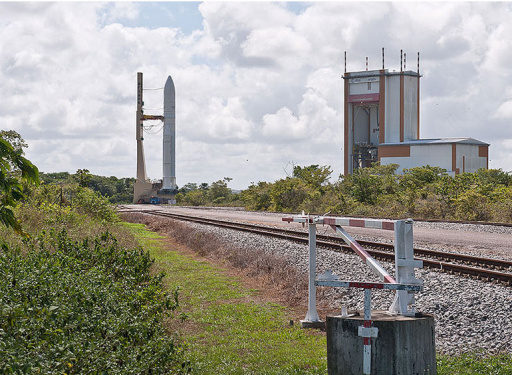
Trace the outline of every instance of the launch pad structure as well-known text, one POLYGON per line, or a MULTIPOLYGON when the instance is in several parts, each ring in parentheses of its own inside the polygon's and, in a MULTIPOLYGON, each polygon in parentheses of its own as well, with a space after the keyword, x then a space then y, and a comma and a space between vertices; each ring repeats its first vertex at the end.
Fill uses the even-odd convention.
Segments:
POLYGON ((159 203, 176 204, 175 197, 178 191, 176 183, 175 162, 175 87, 171 76, 168 76, 164 87, 163 116, 144 114, 143 87, 143 73, 137 72, 137 99, 136 122, 137 162, 137 168, 136 181, 134 185, 134 192, 133 203, 159 203), (144 120, 158 120, 163 121, 163 179, 153 182, 147 179, 144 149, 144 120))

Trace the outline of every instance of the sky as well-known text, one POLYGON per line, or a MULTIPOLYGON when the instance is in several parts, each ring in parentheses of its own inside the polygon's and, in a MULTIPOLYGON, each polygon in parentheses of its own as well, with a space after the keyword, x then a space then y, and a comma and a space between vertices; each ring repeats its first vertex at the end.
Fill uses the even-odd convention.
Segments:
MULTIPOLYGON (((420 52, 420 138, 469 137, 489 143, 489 167, 512 172, 512 2, 365 2, 261 2, 0 2, 0 129, 17 131, 27 143, 26 156, 43 172, 75 172, 81 168, 101 176, 136 177, 135 117, 137 72, 143 72, 145 114, 163 115, 163 87, 168 75, 172 76, 176 89, 176 176, 178 184, 212 182, 230 177, 230 188, 242 189, 260 181, 272 182, 291 174, 294 165, 305 166, 315 164, 332 167, 334 181, 343 170, 343 93, 344 51, 347 55, 347 71, 364 70, 367 56, 370 70, 382 67, 381 50, 385 48, 385 67, 391 71, 400 69, 400 49, 408 55, 407 70, 416 70, 416 55, 420 52)), ((148 178, 162 179, 162 125, 158 121, 147 122, 144 144, 148 178)))

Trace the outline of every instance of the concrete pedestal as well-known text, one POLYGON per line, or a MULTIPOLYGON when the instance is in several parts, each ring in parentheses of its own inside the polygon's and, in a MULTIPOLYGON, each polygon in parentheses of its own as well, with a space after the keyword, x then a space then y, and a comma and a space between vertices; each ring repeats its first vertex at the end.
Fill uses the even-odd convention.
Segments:
MULTIPOLYGON (((416 318, 401 316, 391 316, 383 311, 372 311, 372 317, 373 327, 378 327, 378 337, 371 340, 371 375, 433 375, 437 374, 436 367, 434 323, 434 316, 426 315, 420 318, 416 318)), ((360 311, 358 316, 343 318, 339 316, 327 316, 326 321, 328 375, 361 375, 363 371, 363 338, 358 335, 358 327, 364 324, 364 312, 360 311)))

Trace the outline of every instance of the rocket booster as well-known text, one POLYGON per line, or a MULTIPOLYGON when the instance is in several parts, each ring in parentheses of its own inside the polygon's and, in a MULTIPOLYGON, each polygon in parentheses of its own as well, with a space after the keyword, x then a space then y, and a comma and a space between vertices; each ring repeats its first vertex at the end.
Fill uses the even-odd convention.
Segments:
POLYGON ((171 76, 168 76, 164 88, 164 101, 163 105, 164 109, 163 144, 163 182, 162 189, 174 189, 178 186, 176 185, 175 162, 175 87, 171 76))

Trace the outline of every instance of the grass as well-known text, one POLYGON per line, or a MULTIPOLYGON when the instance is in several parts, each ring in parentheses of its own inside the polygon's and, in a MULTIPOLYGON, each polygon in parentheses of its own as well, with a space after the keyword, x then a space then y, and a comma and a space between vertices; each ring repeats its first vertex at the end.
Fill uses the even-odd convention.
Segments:
POLYGON ((301 329, 296 325, 290 326, 285 308, 273 303, 258 303, 254 301, 257 294, 256 290, 244 288, 238 280, 229 277, 223 269, 174 251, 169 250, 159 235, 144 230, 142 224, 128 224, 140 239, 142 244, 156 260, 156 266, 170 276, 164 280, 171 289, 180 288, 180 308, 188 317, 182 324, 176 319, 169 323, 179 330, 189 346, 189 358, 196 374, 322 374, 327 373, 326 362, 326 341, 325 336, 301 329))
MULTIPOLYGON (((156 261, 157 267, 168 275, 165 280, 170 289, 180 288, 180 301, 181 309, 188 317, 182 324, 176 319, 170 323, 181 332, 182 337, 189 343, 189 357, 195 374, 326 374, 326 340, 324 335, 302 329, 297 326, 290 326, 287 311, 284 307, 271 303, 256 303, 258 290, 244 288, 239 281, 228 276, 226 270, 190 255, 184 255, 180 252, 171 250, 181 245, 169 246, 163 241, 164 237, 146 230, 143 224, 127 224, 156 261)), ((437 375, 512 375, 512 355, 487 356, 471 353, 456 357, 437 355, 437 375)))
POLYGON ((512 356, 510 355, 482 356, 475 353, 469 353, 457 357, 437 356, 438 374, 443 375, 443 374, 470 375, 482 374, 483 375, 512 375, 512 356))

